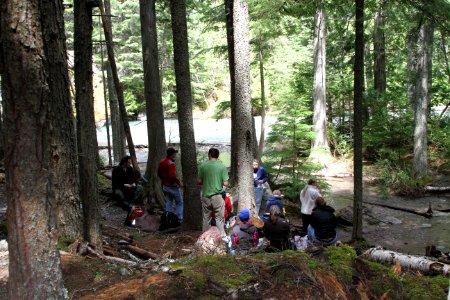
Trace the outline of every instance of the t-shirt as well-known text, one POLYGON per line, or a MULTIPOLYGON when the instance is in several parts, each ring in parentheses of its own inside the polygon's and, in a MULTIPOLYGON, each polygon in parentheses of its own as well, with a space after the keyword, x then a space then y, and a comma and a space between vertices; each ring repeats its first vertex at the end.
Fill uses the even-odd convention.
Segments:
POLYGON ((304 214, 310 215, 315 205, 315 201, 318 197, 322 197, 320 193, 316 187, 312 185, 308 185, 301 191, 300 195, 301 207, 301 213, 304 214))
POLYGON ((213 195, 221 193, 223 188, 223 182, 229 179, 227 170, 225 166, 220 162, 216 160, 210 160, 205 162, 200 165, 199 172, 199 177, 202 181, 202 193, 204 197, 210 197, 213 195))

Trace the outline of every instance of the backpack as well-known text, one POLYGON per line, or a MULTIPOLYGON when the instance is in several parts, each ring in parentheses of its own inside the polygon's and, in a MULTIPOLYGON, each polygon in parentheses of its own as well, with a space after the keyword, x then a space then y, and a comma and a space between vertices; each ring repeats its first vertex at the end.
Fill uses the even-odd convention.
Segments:
POLYGON ((181 225, 178 219, 177 215, 172 212, 165 211, 161 216, 161 223, 159 229, 161 231, 171 228, 173 228, 177 227, 181 225))
POLYGON ((139 206, 131 206, 124 223, 127 226, 134 226, 138 217, 142 217, 144 213, 144 210, 139 206))

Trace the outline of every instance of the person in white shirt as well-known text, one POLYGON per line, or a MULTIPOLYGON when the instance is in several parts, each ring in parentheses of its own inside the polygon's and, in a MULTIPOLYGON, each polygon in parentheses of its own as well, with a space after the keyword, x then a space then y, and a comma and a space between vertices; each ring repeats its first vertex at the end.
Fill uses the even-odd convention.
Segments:
POLYGON ((315 201, 318 197, 322 197, 320 190, 319 184, 313 179, 309 179, 306 187, 300 192, 301 210, 302 221, 303 227, 303 231, 307 231, 308 226, 310 223, 312 211, 315 205, 315 201))

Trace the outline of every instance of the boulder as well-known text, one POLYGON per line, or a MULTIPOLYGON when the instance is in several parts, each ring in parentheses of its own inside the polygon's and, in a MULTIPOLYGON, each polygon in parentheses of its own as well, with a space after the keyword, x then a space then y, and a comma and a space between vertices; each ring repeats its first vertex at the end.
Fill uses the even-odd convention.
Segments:
POLYGON ((200 236, 195 244, 199 252, 205 255, 226 255, 227 253, 225 242, 222 239, 221 234, 218 228, 213 226, 206 231, 200 236))

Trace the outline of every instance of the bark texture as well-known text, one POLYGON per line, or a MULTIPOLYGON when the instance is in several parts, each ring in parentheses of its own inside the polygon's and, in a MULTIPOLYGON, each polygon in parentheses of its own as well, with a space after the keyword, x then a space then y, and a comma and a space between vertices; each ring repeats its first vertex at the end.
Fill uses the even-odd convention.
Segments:
POLYGON ((74 1, 74 29, 75 83, 75 102, 77 114, 77 129, 79 164, 80 190, 80 196, 83 203, 84 225, 84 236, 85 240, 98 247, 102 246, 102 238, 100 224, 100 217, 98 201, 98 185, 96 169, 98 147, 96 133, 93 100, 92 59, 92 9, 86 1, 74 1))
POLYGON ((165 157, 166 142, 165 138, 164 119, 161 91, 161 81, 159 71, 159 61, 158 57, 155 0, 140 0, 140 13, 144 77, 144 90, 146 102, 148 142, 148 157, 146 171, 146 178, 148 179, 147 188, 150 197, 154 197, 158 199, 157 203, 164 203, 164 195, 161 188, 161 182, 157 174, 159 162, 165 157))
POLYGON ((251 109, 250 82, 250 68, 249 29, 249 14, 247 1, 243 0, 234 0, 233 5, 233 20, 234 62, 235 100, 233 104, 232 115, 232 152, 236 153, 234 157, 236 165, 235 183, 238 189, 239 197, 238 210, 246 208, 251 209, 254 213, 255 207, 255 197, 253 181, 253 171, 252 167, 254 143, 251 109))
MULTIPOLYGON (((118 99, 116 91, 114 84, 111 67, 108 59, 106 65, 109 101, 111 121, 112 135, 112 143, 114 163, 118 163, 125 155, 125 134, 123 126, 121 121, 119 108, 118 105, 118 99)), ((110 0, 105 0, 104 3, 106 16, 105 20, 109 29, 110 39, 113 40, 112 34, 111 13, 110 0)))
POLYGON ((183 218, 186 227, 199 230, 201 229, 201 210, 200 191, 196 183, 198 177, 197 160, 195 141, 192 112, 191 78, 190 73, 189 58, 188 37, 186 15, 186 5, 185 0, 170 0, 172 23, 175 73, 176 77, 176 87, 180 141, 182 173, 184 188, 183 199, 184 203, 183 218))
MULTIPOLYGON (((328 149, 327 129, 326 106, 326 27, 324 1, 322 0, 318 0, 316 5, 318 5, 315 18, 314 45, 314 82, 313 123, 315 137, 312 142, 312 150, 317 148, 328 149)), ((311 154, 314 155, 313 151, 311 154)))
POLYGON ((72 241, 82 237, 82 219, 81 200, 79 194, 77 153, 73 111, 70 93, 70 84, 67 64, 63 12, 63 7, 60 1, 47 1, 41 1, 41 14, 45 54, 49 64, 49 86, 52 97, 50 103, 50 114, 53 131, 51 144, 52 166, 55 176, 54 187, 56 202, 58 231, 60 237, 72 241))
POLYGON ((376 95, 380 96, 385 94, 386 90, 386 66, 385 43, 385 36, 384 31, 385 22, 384 1, 382 0, 378 9, 375 16, 374 29, 373 37, 374 49, 374 88, 376 95))
POLYGON ((259 63, 260 76, 261 96, 261 129, 259 142, 258 147, 258 154, 257 158, 260 160, 264 150, 265 138, 265 115, 266 105, 265 88, 264 67, 263 53, 262 46, 261 47, 262 42, 260 42, 260 45, 258 53, 259 63))
POLYGON ((363 109, 364 73, 364 0, 355 0, 356 6, 355 33, 355 48, 354 71, 354 114, 353 114, 354 130, 354 193, 353 214, 354 218, 352 236, 353 241, 362 239, 362 198, 363 194, 362 169, 362 130, 363 125, 362 121, 363 109))
POLYGON ((416 178, 426 176, 428 169, 428 145, 427 132, 428 110, 428 104, 430 103, 431 93, 431 81, 432 59, 433 29, 433 25, 427 20, 422 23, 418 37, 418 48, 416 70, 416 81, 414 101, 415 101, 414 110, 414 120, 415 124, 414 129, 414 146, 413 169, 413 174, 416 178))
MULTIPOLYGON (((56 202, 54 184, 55 175, 52 167, 51 144, 53 131, 50 112, 54 91, 50 86, 50 65, 44 49, 44 30, 41 13, 39 9, 44 1, 7 0, 0 2, 1 37, 2 90, 4 109, 6 190, 8 200, 7 217, 9 257, 9 276, 8 287, 9 299, 63 299, 64 295, 59 253, 57 247, 56 202)), ((50 1, 55 7, 59 5, 58 1, 50 1)), ((57 15, 52 15, 53 21, 58 20, 57 15)))
MULTIPOLYGON (((230 79, 230 99, 231 115, 236 115, 235 96, 235 77, 234 54, 234 40, 233 17, 233 0, 225 0, 224 4, 225 4, 226 25, 227 45, 229 67, 230 79)), ((233 151, 231 151, 230 168, 230 181, 233 185, 236 180, 237 164, 236 153, 233 151)), ((236 139, 231 138, 231 149, 235 149, 236 139)), ((231 129, 232 133, 236 131, 235 126, 236 125, 233 121, 231 124, 231 129)))

